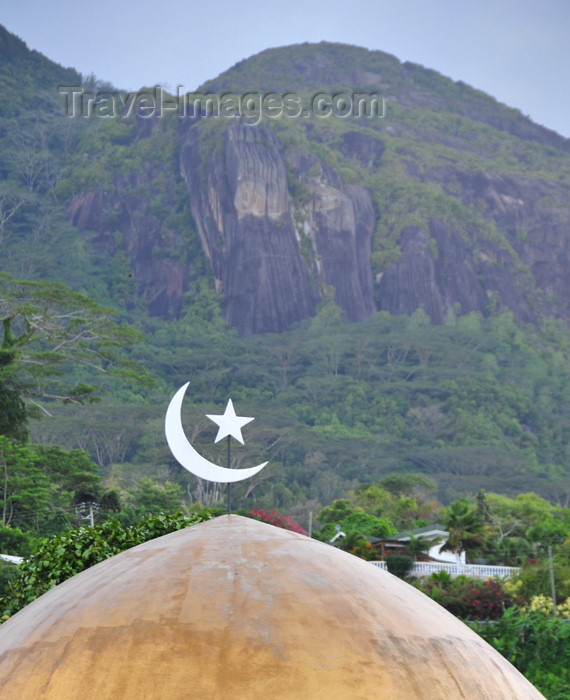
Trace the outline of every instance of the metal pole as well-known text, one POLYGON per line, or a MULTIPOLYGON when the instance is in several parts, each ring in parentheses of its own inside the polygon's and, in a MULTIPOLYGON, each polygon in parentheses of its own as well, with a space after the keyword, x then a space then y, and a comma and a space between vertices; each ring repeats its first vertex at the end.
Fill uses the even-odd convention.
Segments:
POLYGON ((554 578, 553 570, 552 553, 552 548, 549 544, 548 548, 549 568, 550 576, 551 592, 553 603, 553 616, 557 618, 557 613, 556 596, 554 578))
MULTIPOLYGON (((229 470, 231 467, 231 437, 229 434, 227 437, 227 466, 229 470)), ((229 516, 231 513, 231 483, 228 483, 227 492, 227 512, 229 516)))

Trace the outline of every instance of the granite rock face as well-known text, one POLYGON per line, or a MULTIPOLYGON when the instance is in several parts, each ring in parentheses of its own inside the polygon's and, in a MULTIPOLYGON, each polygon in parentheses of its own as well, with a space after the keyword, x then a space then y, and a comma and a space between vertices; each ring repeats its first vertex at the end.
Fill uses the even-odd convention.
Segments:
MULTIPOLYGON (((440 218, 431 218, 425 227, 404 226, 398 238, 401 257, 373 278, 370 258, 378 212, 369 189, 359 184, 344 184, 336 170, 309 151, 296 148, 285 151, 275 133, 263 124, 253 127, 236 121, 216 136, 223 143, 208 151, 202 143, 203 126, 197 123, 181 135, 180 171, 186 185, 193 222, 210 265, 228 322, 242 335, 285 331, 294 323, 314 315, 328 288, 347 321, 361 321, 379 309, 395 314, 410 314, 422 307, 435 323, 441 323, 448 315, 509 310, 521 321, 536 323, 540 314, 554 314, 570 320, 570 188, 565 183, 449 167, 417 170, 411 161, 406 164, 411 176, 453 192, 463 206, 482 213, 498 232, 496 236, 440 218)), ((113 195, 97 187, 77 195, 67 204, 68 217, 88 236, 99 256, 111 258, 121 249, 130 261, 132 297, 126 300, 127 309, 142 295, 150 313, 167 319, 178 318, 188 283, 188 268, 184 261, 184 237, 151 212, 152 178, 150 171, 116 178, 113 195)), ((347 131, 338 148, 368 167, 383 155, 381 141, 375 137, 351 136, 347 131)))
POLYGON ((183 295, 188 285, 187 267, 180 259, 180 252, 184 244, 180 232, 170 229, 156 216, 151 213, 149 203, 152 184, 149 174, 142 173, 129 178, 117 177, 114 194, 110 196, 101 188, 92 188, 73 197, 67 205, 67 213, 70 219, 89 239, 96 255, 106 268, 110 259, 115 258, 120 251, 126 256, 131 268, 124 279, 115 279, 112 284, 123 284, 126 290, 125 305, 127 309, 134 307, 137 297, 142 297, 150 314, 167 319, 174 319, 180 315, 183 295))
POLYGON ((204 157, 200 147, 200 127, 189 130, 181 151, 181 171, 188 187, 192 212, 205 252, 211 263, 217 289, 223 294, 227 319, 242 334, 285 331, 293 323, 314 314, 320 300, 322 284, 334 287, 337 302, 347 320, 361 320, 375 311, 370 256, 375 214, 370 194, 365 188, 357 185, 344 187, 337 173, 309 153, 295 152, 290 156, 290 168, 298 183, 303 185, 306 196, 302 203, 295 202, 290 192, 286 161, 279 139, 264 124, 254 128, 242 123, 225 128, 223 153, 204 157))
POLYGON ((242 334, 283 331, 296 321, 314 314, 318 297, 318 290, 310 278, 309 271, 302 258, 293 217, 293 205, 288 190, 285 162, 276 138, 269 130, 244 126, 225 129, 223 153, 205 159, 200 151, 200 128, 190 130, 181 150, 181 171, 188 187, 193 217, 205 252, 211 263, 217 290, 223 295, 227 320, 242 334))
POLYGON ((475 311, 486 314, 492 302, 502 305, 499 310, 513 310, 519 319, 529 321, 530 315, 524 295, 516 283, 513 260, 490 242, 485 242, 488 250, 492 248, 493 258, 499 258, 499 262, 484 262, 491 258, 482 253, 479 262, 474 258, 468 245, 453 227, 445 222, 432 219, 429 226, 429 236, 422 228, 408 227, 403 230, 399 241, 402 252, 401 258, 396 264, 389 266, 379 278, 379 290, 380 308, 394 314, 410 314, 422 307, 434 323, 442 323, 446 316, 454 316, 475 311))

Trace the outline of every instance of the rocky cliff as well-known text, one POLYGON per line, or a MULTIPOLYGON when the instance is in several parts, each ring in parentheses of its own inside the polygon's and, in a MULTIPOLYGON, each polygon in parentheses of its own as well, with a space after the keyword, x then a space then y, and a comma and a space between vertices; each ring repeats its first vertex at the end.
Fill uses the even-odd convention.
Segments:
POLYGON ((324 165, 310 153, 295 151, 290 154, 290 172, 306 189, 306 199, 297 207, 289 190, 287 165, 280 141, 268 127, 237 123, 228 125, 223 132, 223 153, 204 157, 200 147, 201 127, 189 130, 181 148, 181 171, 187 184, 194 218, 205 252, 211 263, 217 289, 223 294, 228 321, 243 334, 284 331, 294 322, 313 315, 321 296, 322 285, 331 285, 336 293, 336 300, 348 320, 361 320, 374 311, 372 275, 369 261, 375 216, 372 199, 366 188, 356 185, 344 186, 335 170, 324 165))
POLYGON ((113 272, 115 278, 109 280, 109 286, 120 285, 123 297, 122 301, 127 309, 133 308, 138 297, 142 298, 149 314, 167 319, 176 318, 180 315, 183 295, 188 285, 188 267, 183 261, 184 240, 180 232, 171 229, 150 211, 150 196, 154 189, 151 173, 147 171, 133 174, 129 177, 116 176, 113 192, 109 193, 102 188, 91 188, 75 196, 68 202, 67 213, 70 219, 86 236, 94 255, 102 264, 102 268, 108 268, 110 260, 116 259, 121 252, 127 258, 128 267, 117 267, 113 272), (123 279, 116 279, 119 274, 123 279))
POLYGON ((264 118, 254 125, 241 118, 154 119, 103 129, 95 120, 81 128, 97 130, 96 147, 83 153, 80 138, 67 180, 67 215, 88 242, 96 267, 106 269, 123 256, 125 263, 106 273, 111 298, 130 309, 141 300, 150 314, 175 319, 192 299, 183 296, 206 265, 228 321, 241 335, 284 331, 300 320, 313 316, 322 301, 334 299, 347 320, 360 321, 378 310, 407 315, 422 307, 435 323, 473 310, 486 314, 509 310, 520 320, 537 324, 545 313, 570 321, 570 142, 480 92, 413 64, 403 64, 387 54, 334 44, 306 45, 270 50, 240 63, 201 89, 214 95, 252 90, 294 92, 308 104, 315 93, 351 95, 356 92, 383 96, 385 111, 381 118, 333 117, 264 118), (111 280, 118 275, 128 275, 128 285, 111 280))
POLYGON ((268 129, 243 126, 232 127, 225 129, 223 153, 205 160, 200 150, 200 128, 190 129, 181 149, 181 171, 188 187, 194 220, 205 252, 211 263, 217 290, 223 295, 228 321, 244 334, 268 331, 278 332, 288 328, 290 324, 314 313, 318 295, 302 257, 294 221, 292 201, 287 188, 287 170, 276 138, 268 129))
POLYGON ((449 168, 428 174, 428 179, 450 187, 452 183, 462 183, 456 192, 463 205, 479 211, 494 224, 501 237, 489 237, 482 231, 431 218, 426 229, 408 227, 403 230, 398 241, 402 252, 400 259, 379 275, 379 307, 392 313, 410 314, 418 307, 424 308, 434 322, 440 323, 446 315, 476 311, 484 313, 511 310, 518 319, 527 322, 536 321, 539 314, 555 313, 570 321, 570 188, 565 184, 500 175, 481 171, 470 173, 449 168))

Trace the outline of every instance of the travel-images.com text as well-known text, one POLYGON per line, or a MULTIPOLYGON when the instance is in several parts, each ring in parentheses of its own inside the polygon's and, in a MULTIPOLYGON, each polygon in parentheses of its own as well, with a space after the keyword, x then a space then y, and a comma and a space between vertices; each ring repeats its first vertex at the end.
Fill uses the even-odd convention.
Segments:
POLYGON ((81 86, 60 85, 57 89, 63 97, 65 115, 70 118, 128 118, 134 115, 144 119, 157 118, 176 113, 181 118, 195 118, 206 117, 231 118, 241 117, 248 124, 258 124, 263 118, 274 119, 283 117, 296 118, 325 117, 374 119, 385 118, 385 99, 376 93, 339 93, 333 94, 319 93, 308 98, 295 93, 286 94, 249 92, 242 95, 234 93, 225 93, 221 95, 206 93, 185 93, 179 85, 175 97, 159 86, 130 93, 115 91, 90 91, 81 86))

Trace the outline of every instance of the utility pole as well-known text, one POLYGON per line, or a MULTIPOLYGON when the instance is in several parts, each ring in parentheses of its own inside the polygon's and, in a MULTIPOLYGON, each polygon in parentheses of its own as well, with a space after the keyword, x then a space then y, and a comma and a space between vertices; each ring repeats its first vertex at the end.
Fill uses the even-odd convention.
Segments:
POLYGON ((92 502, 81 502, 76 508, 76 512, 78 513, 80 520, 89 520, 89 525, 94 528, 94 506, 97 506, 97 504, 92 502), (90 507, 89 508, 89 512, 85 515, 83 514, 86 506, 90 507))
MULTIPOLYGON (((231 435, 227 435, 227 468, 230 469, 231 467, 231 435)), ((227 511, 228 515, 231 515, 231 481, 227 487, 227 511)))
POLYGON ((549 568, 550 576, 551 592, 553 603, 553 616, 557 618, 557 613, 556 596, 554 579, 553 568, 552 553, 552 549, 551 545, 548 545, 548 552, 549 568))

